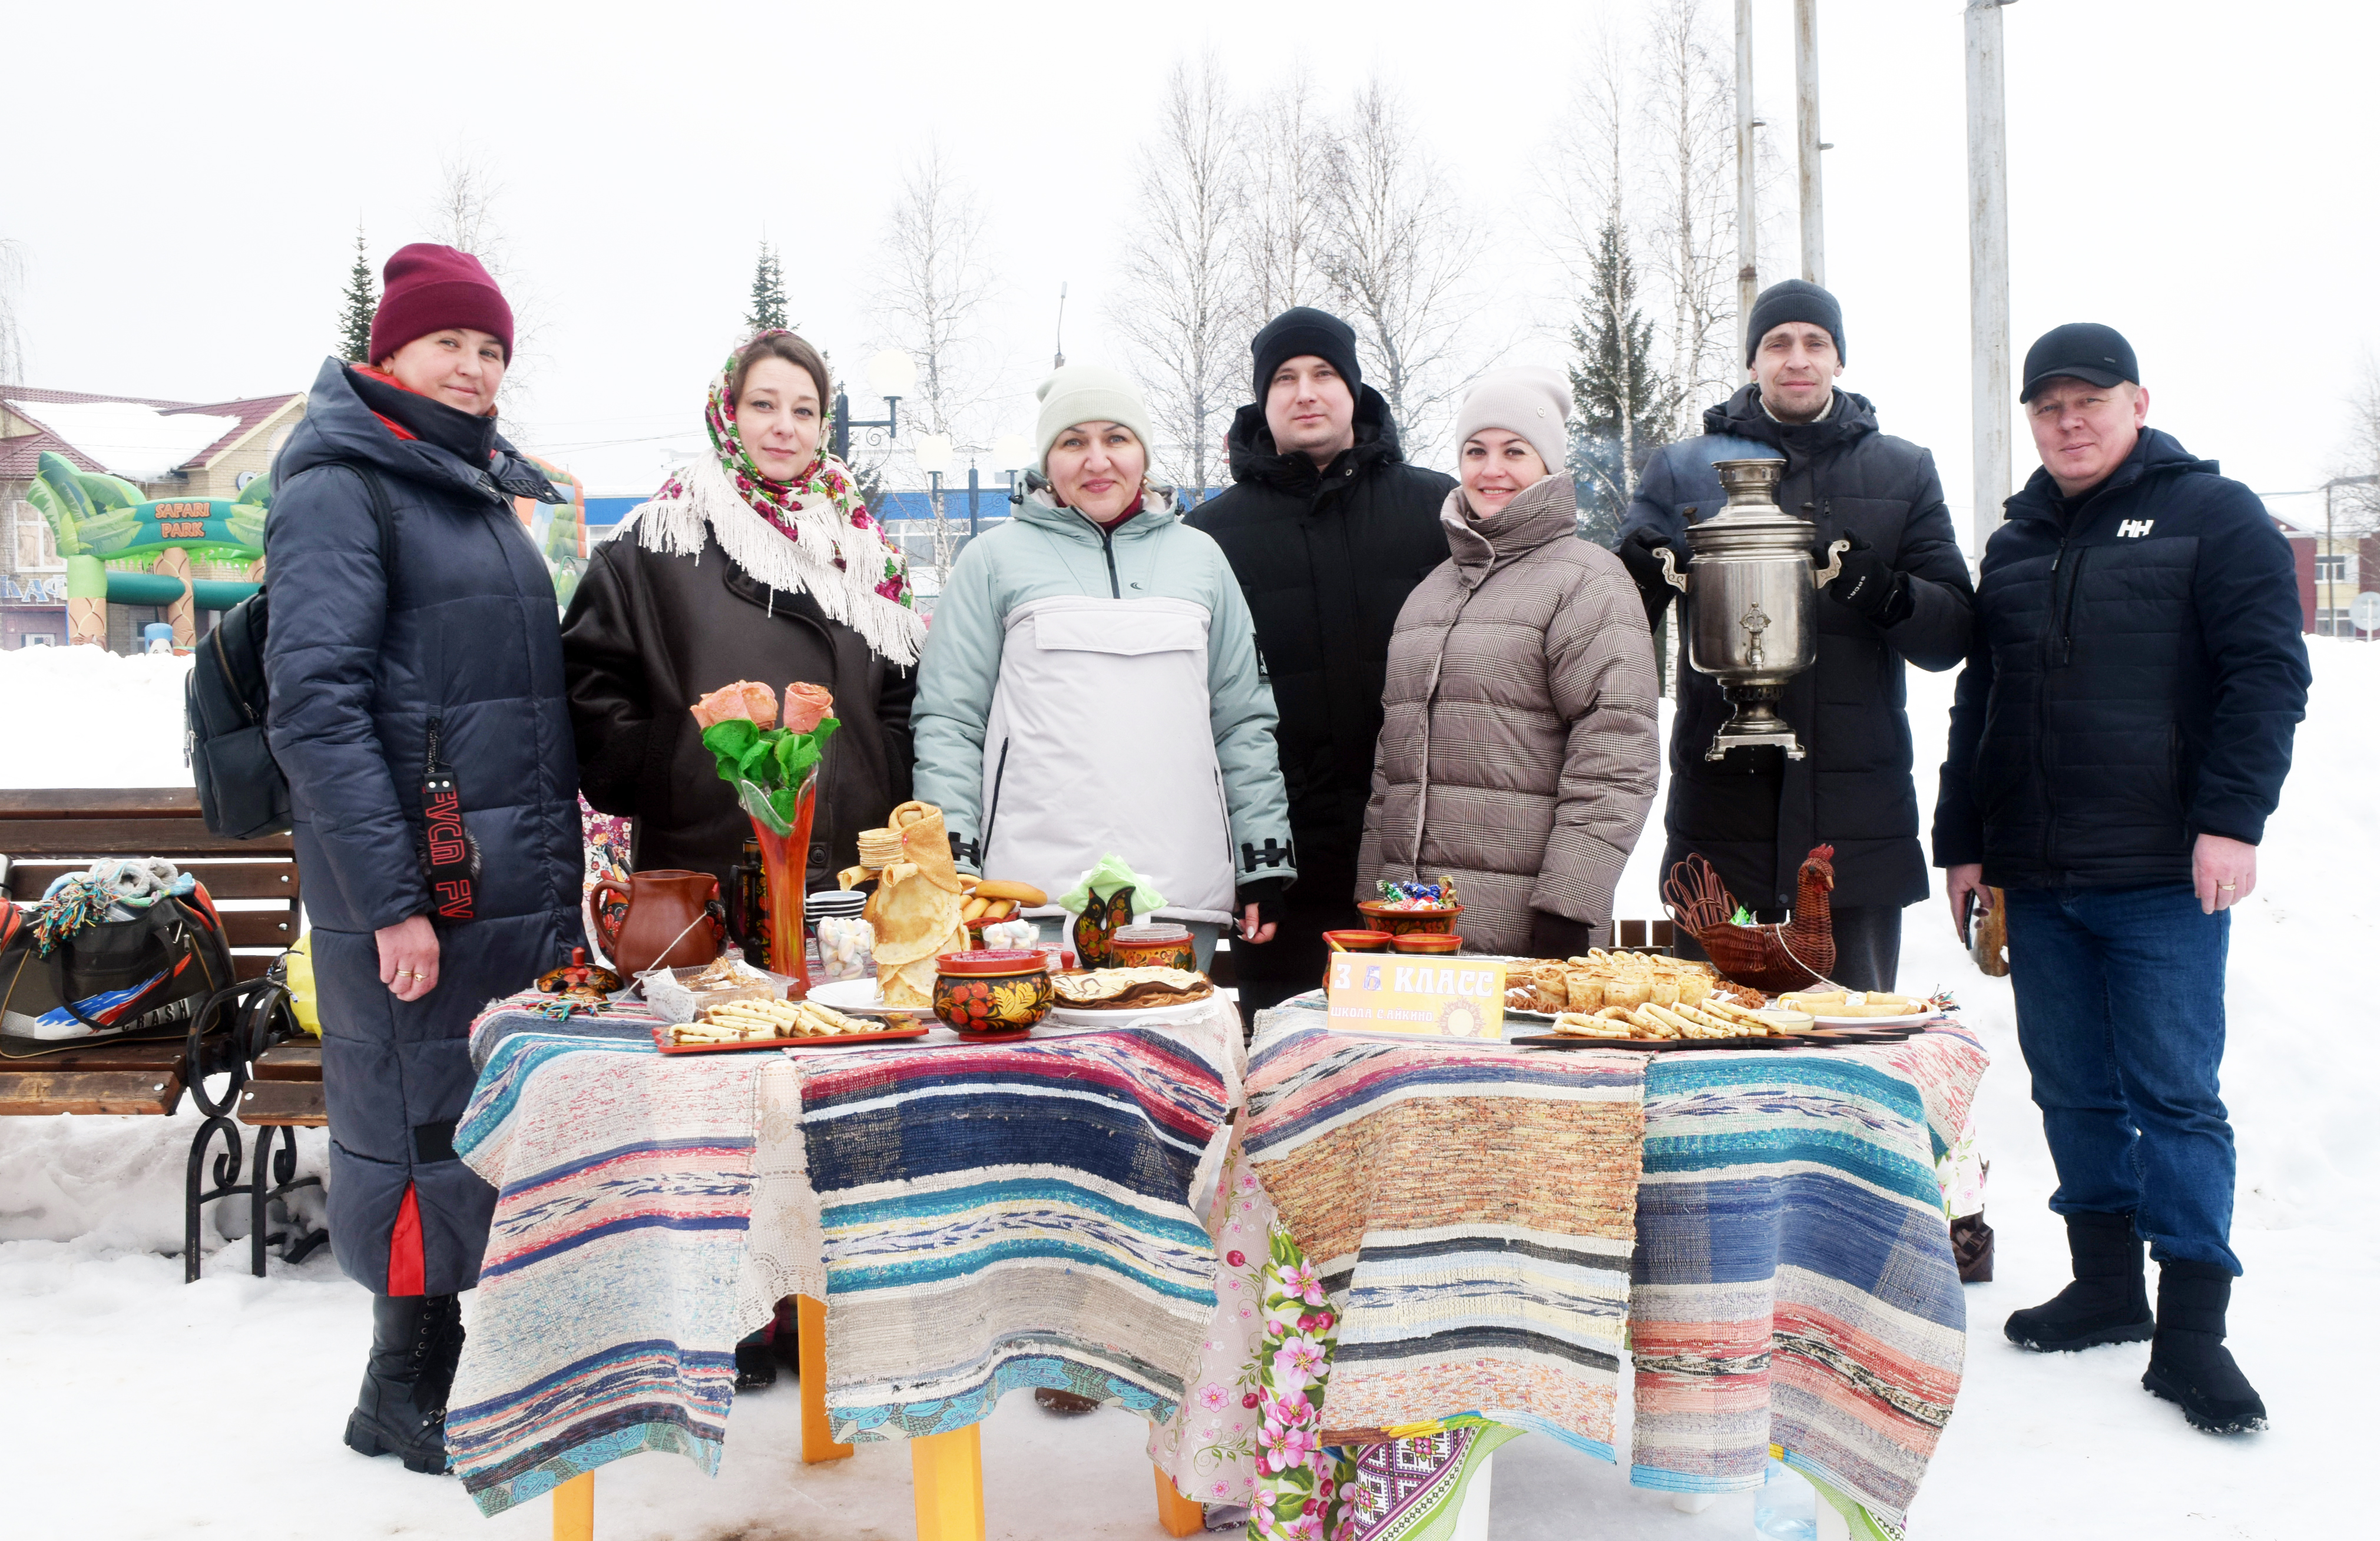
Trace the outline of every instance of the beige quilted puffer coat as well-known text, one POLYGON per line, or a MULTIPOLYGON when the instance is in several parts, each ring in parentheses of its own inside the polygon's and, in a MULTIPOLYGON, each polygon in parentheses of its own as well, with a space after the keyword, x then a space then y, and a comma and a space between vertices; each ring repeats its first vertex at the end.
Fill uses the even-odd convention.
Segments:
POLYGON ((1616 556, 1576 537, 1573 481, 1557 475, 1525 489, 1489 519, 1470 521, 1461 488, 1451 493, 1441 514, 1452 556, 1423 579, 1402 608, 1390 648, 1384 711, 1359 868, 1359 897, 1371 897, 1377 879, 1454 879, 1465 909, 1458 927, 1469 950, 1527 953, 1533 908, 1594 925, 1598 944, 1609 942, 1615 889, 1658 786, 1657 677, 1641 600, 1616 556))

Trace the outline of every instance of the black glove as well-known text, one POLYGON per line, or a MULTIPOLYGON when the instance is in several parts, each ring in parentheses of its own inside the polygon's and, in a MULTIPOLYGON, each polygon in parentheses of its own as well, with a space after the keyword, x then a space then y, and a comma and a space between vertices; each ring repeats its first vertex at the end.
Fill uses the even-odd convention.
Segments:
POLYGON ((1657 629, 1672 596, 1678 592, 1668 579, 1655 552, 1670 549, 1678 573, 1683 574, 1689 568, 1690 557, 1678 552, 1658 531, 1647 527, 1639 528, 1620 543, 1616 553, 1638 588, 1645 611, 1648 629, 1657 629))
POLYGON ((1665 548, 1671 549, 1676 569, 1682 574, 1689 567, 1690 557, 1675 552, 1667 539, 1651 527, 1637 529, 1620 544, 1617 553, 1633 579, 1643 589, 1658 589, 1666 595, 1676 591, 1668 582, 1656 552, 1665 548))
POLYGON ((1531 910, 1531 949, 1533 955, 1542 958, 1567 958, 1586 953, 1595 944, 1593 924, 1549 912, 1531 910))
POLYGON ((1289 880, 1277 877, 1252 880, 1237 886, 1234 906, 1243 913, 1251 904, 1258 907, 1257 928, 1262 927, 1267 910, 1278 910, 1289 880))
POLYGON ((1840 557, 1840 573, 1827 586, 1828 594, 1877 626, 1886 628, 1907 617, 1913 608, 1904 576, 1898 572, 1857 532, 1846 532, 1849 548, 1840 557))

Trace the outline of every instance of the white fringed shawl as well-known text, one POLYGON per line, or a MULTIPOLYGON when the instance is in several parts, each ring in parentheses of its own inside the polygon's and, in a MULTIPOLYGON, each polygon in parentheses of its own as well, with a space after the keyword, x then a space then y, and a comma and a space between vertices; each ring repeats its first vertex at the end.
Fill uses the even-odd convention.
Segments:
POLYGON ((632 534, 645 549, 664 554, 699 557, 709 529, 735 565, 769 589, 809 593, 829 617, 856 630, 878 654, 903 667, 914 667, 922 648, 926 626, 914 610, 882 595, 877 586, 887 574, 906 566, 902 554, 886 545, 875 530, 855 528, 822 492, 804 492, 794 502, 796 536, 791 538, 745 503, 714 456, 703 454, 678 470, 657 496, 629 512, 617 539, 632 534))

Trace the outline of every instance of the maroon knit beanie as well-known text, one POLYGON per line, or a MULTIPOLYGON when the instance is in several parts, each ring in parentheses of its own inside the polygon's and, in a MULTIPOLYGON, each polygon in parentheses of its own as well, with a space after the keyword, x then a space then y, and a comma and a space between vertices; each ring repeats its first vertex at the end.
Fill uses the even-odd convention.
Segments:
POLYGON ((370 343, 370 361, 380 363, 414 340, 450 328, 471 328, 498 337, 509 363, 514 339, 514 320, 504 297, 478 259, 455 248, 417 242, 400 249, 388 260, 383 271, 383 293, 373 319, 370 343))

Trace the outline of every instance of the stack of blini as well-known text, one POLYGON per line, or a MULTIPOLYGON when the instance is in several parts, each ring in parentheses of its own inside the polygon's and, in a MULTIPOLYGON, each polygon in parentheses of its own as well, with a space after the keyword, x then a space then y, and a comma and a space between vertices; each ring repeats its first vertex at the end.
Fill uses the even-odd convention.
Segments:
MULTIPOLYGON (((932 805, 911 801, 894 808, 889 823, 898 847, 877 873, 878 886, 863 910, 873 934, 873 956, 883 1005, 921 1009, 930 1005, 939 953, 965 951, 969 944, 963 915, 965 886, 955 868, 942 811, 932 805)), ((873 837, 889 831, 876 830, 856 837, 865 867, 873 837)), ((841 887, 850 888, 868 875, 856 867, 841 873, 841 887)), ((874 843, 877 855, 888 854, 880 842, 874 843)))

